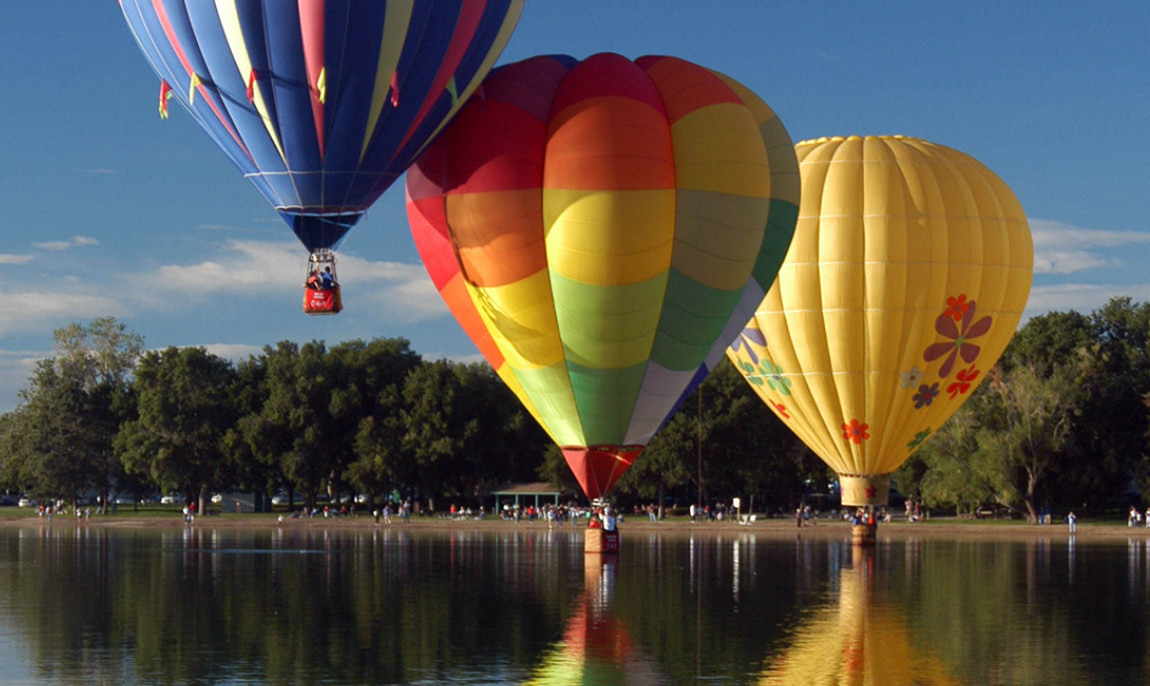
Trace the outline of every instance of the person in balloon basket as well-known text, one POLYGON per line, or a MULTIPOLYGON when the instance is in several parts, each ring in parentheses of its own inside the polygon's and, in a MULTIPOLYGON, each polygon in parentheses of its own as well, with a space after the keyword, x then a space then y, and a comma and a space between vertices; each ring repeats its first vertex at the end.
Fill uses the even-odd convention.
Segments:
POLYGON ((320 288, 325 290, 333 288, 335 285, 334 277, 331 271, 331 266, 325 266, 324 271, 319 275, 320 281, 320 288))
POLYGON ((602 513, 602 528, 607 532, 615 532, 617 529, 617 522, 615 512, 610 506, 606 506, 602 513))
POLYGON ((317 270, 312 270, 307 279, 305 284, 307 288, 315 290, 321 289, 322 285, 322 278, 317 270))

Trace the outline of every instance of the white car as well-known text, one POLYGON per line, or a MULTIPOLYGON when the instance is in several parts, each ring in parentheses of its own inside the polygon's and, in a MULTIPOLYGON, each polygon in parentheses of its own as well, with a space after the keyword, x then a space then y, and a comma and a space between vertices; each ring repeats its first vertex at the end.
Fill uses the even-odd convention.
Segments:
POLYGON ((169 505, 177 503, 177 497, 173 495, 165 495, 161 497, 160 502, 162 504, 169 505))
POLYGON ((16 504, 20 507, 32 507, 36 505, 35 501, 27 496, 21 496, 16 504))

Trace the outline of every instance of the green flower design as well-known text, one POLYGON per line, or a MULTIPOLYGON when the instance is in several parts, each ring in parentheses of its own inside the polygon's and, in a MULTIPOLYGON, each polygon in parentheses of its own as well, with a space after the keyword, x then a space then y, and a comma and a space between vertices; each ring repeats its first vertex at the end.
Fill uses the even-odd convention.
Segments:
POLYGON ((783 375, 784 373, 781 367, 768 360, 763 360, 759 367, 760 374, 766 377, 770 388, 780 393, 785 396, 791 396, 790 390, 791 381, 783 375))
POLYGON ((922 431, 918 432, 914 437, 907 445, 908 449, 913 453, 931 434, 931 429, 928 427, 922 431))
POLYGON ((736 365, 743 373, 748 382, 761 387, 764 383, 763 379, 756 375, 754 365, 743 360, 737 360, 736 365))

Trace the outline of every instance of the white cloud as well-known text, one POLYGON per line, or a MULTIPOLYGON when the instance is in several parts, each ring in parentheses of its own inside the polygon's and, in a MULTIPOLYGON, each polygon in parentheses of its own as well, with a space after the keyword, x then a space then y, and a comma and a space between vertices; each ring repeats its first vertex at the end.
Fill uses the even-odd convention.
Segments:
POLYGON ((0 265, 12 265, 25 264, 33 260, 35 256, 26 254, 0 254, 0 265))
POLYGON ((1099 284, 1065 283, 1032 287, 1025 313, 1028 318, 1051 311, 1066 311, 1073 310, 1086 315, 1099 308, 1114 297, 1128 296, 1136 302, 1150 302, 1150 284, 1099 284))
MULTIPOLYGON (((198 344, 175 346, 179 348, 191 348, 202 347, 210 353, 219 357, 235 362, 245 361, 251 356, 257 356, 263 353, 263 346, 252 345, 248 344, 224 343, 210 343, 208 344, 198 344)), ((164 349, 156 348, 151 351, 158 351, 164 349)))
POLYGON ((304 263, 297 245, 289 242, 270 242, 231 240, 224 244, 220 254, 214 259, 191 265, 163 265, 153 273, 134 276, 133 281, 156 291, 185 293, 190 296, 199 296, 230 291, 265 294, 302 283, 304 263))
POLYGON ((1034 272, 1038 274, 1069 274, 1094 269, 1103 269, 1121 266, 1121 256, 1112 254, 1113 249, 1141 245, 1150 245, 1150 232, 1130 231, 1106 231, 1082 228, 1049 220, 1029 219, 1035 250, 1034 272))
POLYGON ((263 353, 264 346, 250 345, 246 344, 212 343, 203 346, 207 351, 222 358, 235 362, 245 361, 252 356, 257 356, 263 353))
POLYGON ((0 335, 8 335, 18 332, 33 332, 45 330, 74 320, 86 320, 94 316, 110 316, 123 317, 129 314, 129 309, 123 302, 110 298, 79 293, 25 292, 7 292, 0 302, 0 335))
MULTIPOLYGON (((223 244, 220 253, 212 259, 189 265, 163 265, 153 272, 133 276, 133 283, 143 287, 135 289, 150 302, 170 307, 173 301, 197 301, 226 292, 245 297, 276 294, 302 287, 306 269, 306 257, 295 241, 228 240, 223 244)), ((447 311, 422 265, 385 261, 371 261, 355 255, 341 255, 337 256, 337 272, 344 289, 345 303, 386 311, 392 321, 416 321, 444 315, 447 311)))
POLYGON ((83 236, 74 236, 71 240, 34 243, 33 247, 43 250, 50 251, 64 251, 69 250, 75 247, 99 245, 99 243, 96 239, 83 236))
POLYGON ((1092 269, 1100 269, 1116 265, 1114 260, 1098 256, 1086 251, 1060 251, 1048 250, 1040 251, 1036 250, 1034 258, 1034 272, 1038 274, 1069 274, 1092 269))
POLYGON ((7 412, 19 402, 18 391, 27 387, 27 383, 37 362, 50 356, 50 351, 43 352, 11 350, 0 350, 0 412, 7 412))

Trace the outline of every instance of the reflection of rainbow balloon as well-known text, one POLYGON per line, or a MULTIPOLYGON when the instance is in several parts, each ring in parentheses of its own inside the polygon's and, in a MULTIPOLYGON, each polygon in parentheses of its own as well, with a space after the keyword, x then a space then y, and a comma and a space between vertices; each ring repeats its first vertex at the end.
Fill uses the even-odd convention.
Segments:
POLYGON ((561 448, 588 497, 607 492, 677 405, 720 359, 771 281, 792 234, 798 194, 796 162, 788 134, 770 109, 746 88, 724 76, 676 58, 646 57, 633 61, 603 53, 580 62, 564 56, 538 57, 497 69, 485 80, 482 92, 413 167, 408 176, 409 217, 417 246, 437 289, 484 355, 561 448))
POLYGON ((583 684, 627 684, 642 685, 670 683, 669 679, 633 640, 626 622, 614 613, 614 581, 617 559, 592 556, 585 557, 585 589, 576 603, 576 612, 567 623, 563 639, 547 652, 541 664, 524 686, 553 686, 583 684))
POLYGON ((916 139, 899 137, 851 137, 802 142, 797 147, 802 183, 802 202, 793 242, 775 283, 728 354, 771 410, 840 475, 844 505, 886 504, 890 474, 969 397, 1004 350, 1016 328, 1029 293, 1033 256, 1031 236, 1023 210, 1009 188, 982 164, 962 152, 916 139))
POLYGON ((775 686, 821 684, 851 686, 866 684, 911 684, 950 686, 960 683, 949 675, 945 665, 921 644, 929 644, 928 639, 915 640, 908 629, 906 617, 884 598, 878 596, 871 578, 875 573, 872 559, 865 548, 854 547, 853 553, 856 559, 852 568, 844 568, 840 575, 839 605, 821 610, 809 621, 804 621, 796 633, 792 647, 780 658, 772 660, 758 683, 775 686))
POLYGON ((446 3, 399 1, 351 2, 347 0, 120 0, 121 8, 142 52, 162 80, 160 110, 166 116, 168 98, 174 96, 272 205, 310 251, 333 249, 382 192, 390 186, 478 86, 509 39, 522 10, 523 0, 465 0, 446 3))

